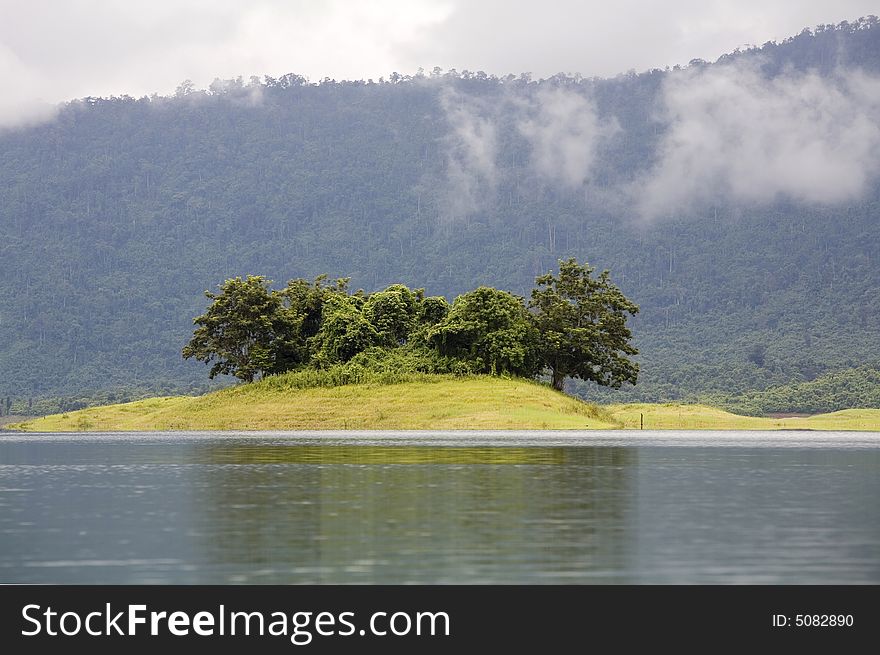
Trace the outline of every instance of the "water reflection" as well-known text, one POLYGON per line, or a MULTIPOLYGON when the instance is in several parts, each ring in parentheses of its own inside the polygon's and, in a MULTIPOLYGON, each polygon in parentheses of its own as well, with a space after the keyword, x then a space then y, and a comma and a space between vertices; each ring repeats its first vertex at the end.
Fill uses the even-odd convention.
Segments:
POLYGON ((203 479, 216 482, 214 492, 199 497, 207 503, 195 508, 225 539, 208 547, 211 565, 223 570, 248 569, 252 574, 238 579, 285 580, 298 576, 314 582, 478 582, 509 578, 538 581, 558 576, 571 579, 622 568, 626 550, 620 541, 636 452, 618 448, 455 448, 219 445, 210 447, 212 461, 258 463, 225 470, 221 476, 203 471, 203 479), (258 526, 257 530, 241 531, 245 524, 258 526))
MULTIPOLYGON (((566 464, 566 448, 520 447, 435 447, 429 446, 325 445, 255 444, 234 443, 207 445, 198 448, 205 454, 204 461, 222 464, 441 464, 566 464)), ((569 449, 568 458, 574 457, 577 449, 569 449)))
POLYGON ((501 437, 460 434, 442 439, 391 436, 354 444, 343 434, 318 438, 155 435, 50 435, 0 438, 0 582, 110 583, 487 582, 737 582, 880 583, 880 449, 854 442, 846 447, 801 447, 809 437, 791 436, 786 447, 753 446, 753 434, 725 447, 683 446, 689 435, 676 436, 675 446, 651 447, 649 434, 638 447, 573 443, 556 436, 518 435, 509 447, 497 444, 501 437))

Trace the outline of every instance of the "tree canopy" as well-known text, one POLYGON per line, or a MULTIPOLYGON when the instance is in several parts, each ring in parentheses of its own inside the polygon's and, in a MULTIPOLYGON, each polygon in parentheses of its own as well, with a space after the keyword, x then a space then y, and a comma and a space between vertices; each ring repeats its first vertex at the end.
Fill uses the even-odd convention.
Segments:
POLYGON ((572 259, 561 262, 558 278, 549 273, 537 278, 530 303, 507 291, 483 286, 458 296, 450 307, 444 297, 426 297, 424 291, 396 283, 376 293, 348 292, 346 277, 326 286, 326 276, 320 276, 310 283, 301 279, 291 280, 283 290, 274 291, 264 277, 233 278, 220 285, 220 294, 205 293, 212 303, 205 314, 196 318, 193 339, 183 348, 183 355, 213 364, 209 375, 231 374, 247 382, 267 374, 306 367, 323 368, 354 361, 369 367, 387 368, 391 352, 400 351, 415 355, 415 368, 424 372, 460 372, 535 377, 548 370, 554 387, 561 390, 566 377, 576 377, 611 386, 637 382, 638 366, 626 357, 636 354, 625 319, 639 310, 610 280, 608 270, 593 279, 593 269, 572 259))
POLYGON ((534 323, 521 298, 510 293, 489 287, 483 286, 457 297, 447 316, 428 332, 430 342, 435 345, 440 353, 473 362, 476 372, 494 374, 511 374, 524 377, 532 377, 540 371, 541 363, 538 357, 538 336, 534 323))
POLYGON ((192 358, 212 364, 209 375, 211 379, 219 374, 231 374, 247 383, 267 373, 281 371, 296 360, 291 351, 296 351, 296 337, 302 325, 303 315, 284 306, 281 294, 269 289, 269 281, 260 276, 231 278, 220 285, 220 294, 204 292, 212 302, 205 314, 196 317, 193 322, 197 327, 191 340, 182 350, 184 359, 192 358))
POLYGON ((582 266, 573 258, 560 262, 559 276, 548 273, 536 278, 537 288, 532 291, 529 306, 535 310, 534 318, 540 338, 539 347, 541 359, 551 372, 552 386, 561 391, 566 376, 595 382, 603 386, 618 388, 625 382, 636 383, 639 365, 628 358, 639 353, 631 344, 632 334, 626 323, 627 315, 634 316, 640 308, 631 301, 611 282, 609 270, 604 271, 597 277, 591 276, 595 269, 586 264, 582 266))

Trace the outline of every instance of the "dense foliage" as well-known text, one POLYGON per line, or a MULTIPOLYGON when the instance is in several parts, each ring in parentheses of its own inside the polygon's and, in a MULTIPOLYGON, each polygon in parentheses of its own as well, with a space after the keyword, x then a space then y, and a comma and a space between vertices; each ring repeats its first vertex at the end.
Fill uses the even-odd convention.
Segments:
POLYGON ((184 358, 193 358, 213 364, 208 377, 213 378, 218 374, 231 374, 247 383, 268 373, 280 372, 302 361, 303 355, 297 347, 302 340, 300 329, 304 317, 294 309, 282 305, 282 295, 269 290, 265 280, 257 276, 248 276, 246 280, 239 278, 227 280, 221 287, 221 294, 207 292, 206 296, 213 301, 207 312, 193 320, 197 326, 193 339, 183 349, 184 358))
POLYGON ((555 278, 551 272, 536 279, 537 288, 532 291, 530 306, 536 310, 536 323, 540 338, 540 349, 542 360, 550 370, 553 387, 561 391, 566 377, 578 378, 619 389, 624 382, 635 384, 638 374, 638 365, 628 358, 639 353, 630 343, 632 335, 626 323, 628 314, 633 317, 639 310, 610 280, 609 271, 604 271, 596 278, 592 277, 593 268, 579 265, 575 259, 560 262, 559 276, 555 278))
MULTIPOLYGON (((203 292, 221 279, 260 270, 274 280, 311 279, 322 270, 349 271, 352 285, 389 294, 366 306, 369 296, 331 295, 335 318, 312 354, 330 364, 369 344, 400 342, 403 335, 386 321, 413 329, 412 298, 387 287, 401 278, 450 299, 478 286, 495 286, 526 296, 533 278, 568 256, 612 270, 623 294, 637 299, 641 310, 629 323, 639 355, 639 385, 614 391, 586 382, 569 383, 569 389, 598 400, 672 400, 710 394, 722 399, 805 382, 876 359, 880 334, 880 192, 874 184, 858 202, 804 206, 781 200, 759 205, 719 199, 646 224, 603 189, 631 181, 653 161, 661 131, 655 119, 660 91, 669 71, 655 70, 600 80, 560 75, 548 80, 452 71, 368 81, 310 83, 298 76, 235 82, 199 92, 184 84, 174 97, 89 98, 67 104, 51 123, 0 133, 0 395, 19 407, 86 402, 95 394, 196 392, 205 389, 203 368, 179 357, 194 316, 203 310, 203 292), (458 197, 448 183, 455 154, 448 105, 457 99, 492 107, 511 94, 525 101, 558 88, 591 98, 600 120, 613 118, 620 130, 597 162, 590 189, 553 185, 534 173, 524 135, 502 114, 495 147, 503 174, 474 189, 480 203, 468 212, 454 210, 458 197)), ((794 69, 829 74, 843 66, 880 71, 880 30, 873 18, 858 23, 828 26, 723 58, 761 61, 762 74, 770 76, 794 69)), ((281 301, 303 321, 297 336, 275 335, 285 346, 283 368, 302 360, 305 343, 317 337, 318 310, 326 291, 299 281, 281 301)), ((480 340, 465 343, 463 326, 447 321, 450 347, 483 351, 488 369, 499 356, 531 367, 528 353, 499 353, 480 340)), ((446 300, 424 298, 421 309, 433 325, 444 319, 446 300)), ((279 365, 255 353, 254 371, 279 365)))
POLYGON ((195 318, 196 330, 182 352, 184 359, 193 358, 211 365, 209 378, 228 373, 246 382, 275 373, 307 369, 335 370, 334 375, 320 379, 357 380, 367 373, 467 373, 534 377, 549 368, 555 388, 560 389, 566 376, 588 379, 604 385, 619 386, 624 379, 635 384, 638 368, 626 356, 638 354, 631 345, 624 312, 634 314, 639 310, 611 281, 607 270, 594 280, 591 267, 571 259, 560 263, 559 278, 550 273, 537 278, 530 311, 523 298, 485 285, 457 297, 450 307, 442 297, 425 297, 423 289, 412 290, 400 283, 371 294, 347 292, 348 278, 339 279, 334 286, 324 286, 325 275, 310 283, 302 279, 291 280, 285 289, 273 290, 265 277, 230 278, 220 285, 220 293, 205 292, 211 302, 206 313, 195 318))
POLYGON ((539 335, 532 318, 526 309, 522 299, 508 292, 482 286, 458 297, 446 317, 429 331, 429 339, 437 348, 439 352, 471 363, 477 373, 510 374, 522 377, 531 377, 537 374, 541 368, 538 351, 539 335))
POLYGON ((826 374, 811 381, 778 386, 761 391, 750 391, 735 396, 705 395, 701 400, 741 414, 758 416, 777 413, 798 413, 811 414, 858 408, 880 408, 880 363, 826 374))

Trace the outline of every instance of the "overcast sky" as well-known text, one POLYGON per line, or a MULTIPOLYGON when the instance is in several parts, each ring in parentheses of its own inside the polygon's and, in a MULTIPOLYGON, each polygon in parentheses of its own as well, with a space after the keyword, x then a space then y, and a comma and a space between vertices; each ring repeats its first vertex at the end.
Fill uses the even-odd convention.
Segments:
POLYGON ((326 77, 345 79, 387 76, 392 70, 405 74, 436 66, 500 74, 530 72, 539 77, 561 72, 603 76, 687 62, 696 57, 711 60, 739 46, 786 38, 807 26, 851 20, 877 11, 876 0, 617 0, 377 0, 22 0, 0 0, 0 80, 5 90, 0 97, 0 122, 9 124, 38 112, 37 100, 52 102, 89 95, 169 93, 185 78, 204 88, 215 78, 295 72, 316 80, 326 77))

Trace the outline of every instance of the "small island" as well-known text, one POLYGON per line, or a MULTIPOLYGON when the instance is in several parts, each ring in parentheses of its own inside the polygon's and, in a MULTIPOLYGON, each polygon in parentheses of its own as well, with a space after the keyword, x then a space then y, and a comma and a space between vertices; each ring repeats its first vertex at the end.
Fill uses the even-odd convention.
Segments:
POLYGON ((639 369, 626 320, 639 310, 611 281, 607 270, 594 277, 594 268, 571 259, 559 262, 559 274, 538 276, 530 300, 485 285, 462 295, 452 302, 397 283, 375 293, 349 292, 347 277, 328 283, 327 276, 293 280, 278 291, 261 275, 226 280, 218 293, 205 292, 211 303, 205 314, 194 318, 195 332, 181 354, 210 365, 209 377, 232 374, 240 384, 200 396, 160 397, 46 416, 6 426, 21 431, 311 430, 590 429, 767 429, 880 430, 880 409, 851 409, 805 417, 777 418, 742 416, 704 405, 674 403, 597 405, 563 393, 566 378, 578 378, 613 388, 636 383, 639 369))

